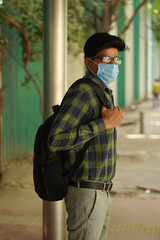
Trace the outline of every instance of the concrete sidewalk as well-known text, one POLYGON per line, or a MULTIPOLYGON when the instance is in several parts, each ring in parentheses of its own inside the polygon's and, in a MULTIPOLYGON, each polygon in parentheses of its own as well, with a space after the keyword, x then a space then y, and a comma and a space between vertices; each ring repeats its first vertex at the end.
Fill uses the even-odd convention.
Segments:
POLYGON ((38 198, 34 192, 33 188, 32 173, 32 159, 31 154, 24 159, 20 159, 3 166, 3 180, 2 185, 0 188, 0 240, 38 240, 42 239, 42 201, 38 198))
MULTIPOLYGON (((160 109, 152 109, 152 101, 147 101, 138 105, 134 111, 127 112, 122 125, 118 127, 118 151, 117 172, 115 177, 113 190, 111 194, 112 198, 112 208, 108 236, 107 240, 160 240, 160 164, 160 109), (139 111, 144 111, 144 134, 139 135, 139 111)), ((3 171, 4 175, 2 184, 0 188, 0 240, 38 240, 42 239, 42 201, 36 195, 33 190, 32 171, 32 156, 28 155, 26 158, 17 160, 3 166, 3 171)))
POLYGON ((109 228, 108 240, 160 240, 160 162, 160 108, 152 109, 152 101, 147 101, 138 105, 135 111, 126 113, 124 120, 124 124, 118 127, 118 151, 117 172, 114 181, 114 186, 112 196, 112 209, 109 228), (144 134, 140 134, 139 112, 144 112, 144 134))

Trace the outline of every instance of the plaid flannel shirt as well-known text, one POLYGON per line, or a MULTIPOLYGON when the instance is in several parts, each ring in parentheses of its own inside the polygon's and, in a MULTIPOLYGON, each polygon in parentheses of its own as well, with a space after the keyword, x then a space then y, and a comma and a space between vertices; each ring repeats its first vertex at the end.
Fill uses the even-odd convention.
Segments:
MULTIPOLYGON (((93 89, 88 85, 83 83, 72 88, 67 92, 67 96, 63 102, 62 106, 55 120, 52 128, 49 135, 48 142, 48 146, 51 151, 58 151, 65 150, 65 166, 67 171, 69 169, 76 159, 76 157, 84 145, 88 140, 92 139, 91 143, 88 148, 85 154, 82 162, 76 170, 72 179, 73 181, 77 182, 83 180, 90 180, 103 182, 107 183, 111 181, 115 174, 116 160, 116 128, 106 129, 103 119, 101 117, 101 103, 93 89)), ((87 72, 86 76, 90 77, 94 81, 104 89, 106 97, 110 103, 112 110, 114 106, 111 90, 109 90, 99 78, 88 72, 87 72)))

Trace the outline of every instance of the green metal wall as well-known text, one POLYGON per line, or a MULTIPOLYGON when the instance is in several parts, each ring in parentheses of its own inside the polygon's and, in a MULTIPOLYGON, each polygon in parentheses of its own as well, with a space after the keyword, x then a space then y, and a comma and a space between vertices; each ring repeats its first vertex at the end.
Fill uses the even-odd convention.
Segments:
MULTIPOLYGON (((5 93, 5 106, 3 114, 3 128, 2 151, 3 162, 7 162, 18 158, 23 156, 29 152, 32 151, 35 134, 38 127, 42 120, 40 109, 40 104, 38 95, 36 90, 32 82, 29 81, 28 88, 22 86, 26 75, 22 67, 18 64, 17 60, 21 60, 21 53, 20 40, 18 37, 18 29, 11 30, 7 25, 5 30, 9 40, 8 56, 2 67, 2 78, 3 84, 6 84, 5 93)), ((39 71, 38 78, 39 84, 42 90, 42 61, 38 62, 29 64, 29 68, 33 74, 39 71)))
MULTIPOLYGON (((134 46, 134 94, 133 92, 134 100, 140 99, 139 98, 139 14, 137 14, 136 18, 134 20, 134 40, 133 38, 134 46)), ((134 12, 135 10, 136 8, 137 10, 137 5, 139 4, 139 0, 135 0, 134 3, 134 12)))

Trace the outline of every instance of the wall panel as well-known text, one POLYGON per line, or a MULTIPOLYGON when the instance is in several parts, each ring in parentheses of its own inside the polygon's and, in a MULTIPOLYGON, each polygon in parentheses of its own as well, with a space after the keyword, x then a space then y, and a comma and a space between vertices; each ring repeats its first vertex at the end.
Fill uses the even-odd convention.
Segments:
MULTIPOLYGON (((21 62, 21 53, 20 40, 18 37, 18 30, 14 29, 10 29, 7 25, 5 31, 8 37, 9 41, 8 54, 7 58, 2 67, 2 78, 3 84, 6 84, 5 93, 5 106, 3 114, 3 141, 3 147, 2 145, 3 153, 3 162, 10 161, 23 156, 29 152, 33 150, 33 143, 36 131, 38 126, 42 121, 39 102, 39 98, 36 90, 32 82, 29 82, 28 87, 22 87, 26 74, 19 62, 21 62)), ((35 63, 30 63, 29 68, 32 74, 38 74, 39 84, 42 90, 42 61, 35 63)))

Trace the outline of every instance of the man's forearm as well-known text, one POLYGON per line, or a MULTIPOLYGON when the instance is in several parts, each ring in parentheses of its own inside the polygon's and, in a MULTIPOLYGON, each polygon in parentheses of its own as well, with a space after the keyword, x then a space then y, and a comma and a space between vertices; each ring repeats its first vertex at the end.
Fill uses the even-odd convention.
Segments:
POLYGON ((65 130, 60 130, 60 129, 55 131, 51 130, 48 140, 48 146, 51 151, 57 151, 75 149, 83 145, 88 141, 97 135, 106 130, 104 122, 102 119, 98 119, 98 120, 91 121, 90 123, 86 125, 82 125, 78 127, 65 130))

